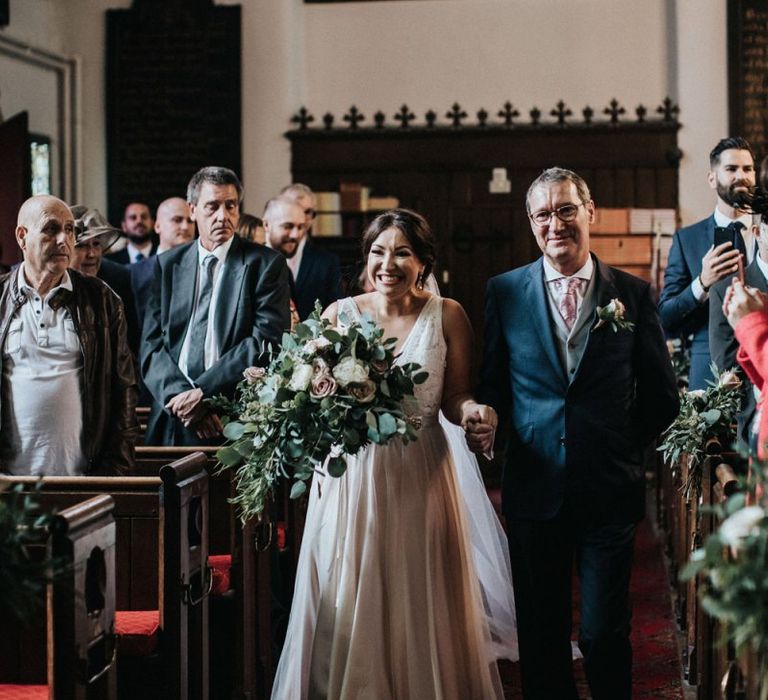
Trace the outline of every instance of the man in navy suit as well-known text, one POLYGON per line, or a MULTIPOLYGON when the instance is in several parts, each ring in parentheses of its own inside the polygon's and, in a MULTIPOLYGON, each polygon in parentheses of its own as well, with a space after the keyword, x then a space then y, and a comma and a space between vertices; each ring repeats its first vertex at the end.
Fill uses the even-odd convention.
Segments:
POLYGON ((341 296, 341 280, 340 261, 338 256, 313 244, 307 236, 307 221, 310 215, 315 216, 312 209, 309 214, 296 200, 286 195, 282 195, 268 202, 263 215, 263 220, 267 245, 272 248, 281 252, 285 257, 293 277, 293 297, 301 320, 306 319, 314 309, 315 301, 319 300, 323 309, 341 296))
MULTIPOLYGON (((159 239, 156 256, 175 247, 192 241, 195 237, 195 223, 191 216, 188 203, 182 197, 172 197, 163 201, 157 208, 154 227, 159 239)), ((154 274, 155 256, 151 256, 130 266, 131 281, 139 322, 141 328, 154 274)))
POLYGON ((126 206, 121 224, 123 233, 128 242, 125 248, 110 254, 108 258, 117 263, 125 265, 132 265, 156 254, 158 244, 157 239, 153 231, 154 222, 151 216, 150 209, 146 203, 132 202, 126 206))
MULTIPOLYGON (((589 251, 589 229, 596 211, 585 181, 573 171, 550 167, 533 182, 527 193, 527 208, 534 236, 544 256, 535 262, 490 279, 486 292, 485 339, 479 399, 495 408, 509 432, 504 471, 502 508, 507 520, 518 620, 523 692, 526 700, 576 700, 571 644, 571 589, 574 561, 581 580, 581 621, 578 639, 593 700, 630 700, 631 669, 629 581, 636 524, 644 517, 645 450, 676 415, 679 408, 677 388, 650 287, 644 281, 604 264, 589 251)), ((469 447, 477 450, 488 427, 478 423, 467 425, 469 447)))
POLYGON ((717 200, 714 214, 690 226, 681 229, 674 235, 664 279, 664 285, 659 302, 659 311, 664 329, 669 335, 693 336, 689 377, 689 389, 704 389, 712 376, 710 369, 711 359, 709 343, 709 295, 711 287, 720 280, 733 275, 737 269, 737 260, 740 253, 745 255, 747 265, 754 258, 754 243, 750 236, 751 220, 739 199, 755 185, 754 157, 749 143, 741 137, 730 137, 720 141, 710 153, 709 185, 716 192, 717 200), (732 241, 715 245, 715 227, 730 229, 732 241))
POLYGON ((223 394, 231 397, 244 369, 268 361, 270 347, 276 344, 290 324, 288 272, 284 257, 263 246, 251 243, 235 235, 239 219, 242 187, 234 171, 219 167, 205 167, 193 176, 188 186, 187 199, 199 233, 198 240, 177 247, 157 257, 154 279, 146 310, 141 349, 141 368, 144 381, 154 399, 144 442, 151 445, 187 445, 210 444, 220 438, 222 426, 218 416, 208 408, 203 399, 223 394))

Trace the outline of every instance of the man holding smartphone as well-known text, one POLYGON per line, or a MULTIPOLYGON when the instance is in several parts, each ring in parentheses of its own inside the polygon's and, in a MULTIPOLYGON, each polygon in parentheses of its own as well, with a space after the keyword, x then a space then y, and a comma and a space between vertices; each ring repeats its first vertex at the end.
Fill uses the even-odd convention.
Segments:
POLYGON ((678 230, 673 239, 659 304, 659 310, 663 327, 668 335, 685 336, 693 335, 689 376, 689 389, 705 389, 711 376, 709 338, 709 290, 716 282, 739 271, 739 255, 745 255, 745 265, 754 259, 754 243, 751 230, 751 217, 744 208, 743 197, 755 187, 754 154, 749 144, 743 137, 730 137, 719 141, 710 154, 709 186, 715 191, 717 198, 714 214, 692 225, 678 230))

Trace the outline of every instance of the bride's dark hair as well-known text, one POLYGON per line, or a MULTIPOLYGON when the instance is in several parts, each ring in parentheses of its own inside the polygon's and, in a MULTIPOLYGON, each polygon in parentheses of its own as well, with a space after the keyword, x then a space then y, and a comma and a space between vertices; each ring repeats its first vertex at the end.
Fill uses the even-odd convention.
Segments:
POLYGON ((393 209, 377 216, 368 226, 363 234, 361 242, 363 258, 367 259, 373 244, 380 234, 390 228, 395 228, 401 231, 408 241, 419 261, 425 266, 423 276, 425 280, 432 271, 435 263, 435 241, 430 227, 426 220, 419 213, 406 209, 393 209))

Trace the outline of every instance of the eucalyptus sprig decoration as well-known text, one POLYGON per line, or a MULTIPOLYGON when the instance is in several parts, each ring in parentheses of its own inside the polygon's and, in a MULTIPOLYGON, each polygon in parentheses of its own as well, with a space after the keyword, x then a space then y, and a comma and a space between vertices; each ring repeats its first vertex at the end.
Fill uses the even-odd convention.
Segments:
POLYGON ((712 438, 716 438, 724 445, 730 445, 735 437, 734 423, 741 406, 741 390, 742 382, 733 370, 719 374, 714 364, 710 367, 714 377, 706 390, 696 390, 684 392, 681 397, 680 411, 676 419, 663 433, 663 441, 658 448, 666 462, 671 465, 677 464, 683 455, 687 455, 688 461, 689 477, 684 489, 687 498, 698 491, 701 481, 700 465, 704 456, 706 443, 712 438))
POLYGON ((732 642, 739 651, 750 649, 757 654, 760 670, 761 700, 768 700, 768 498, 765 491, 768 486, 768 468, 766 464, 753 463, 750 476, 741 478, 741 491, 733 495, 723 504, 711 507, 721 524, 693 554, 681 574, 681 580, 688 580, 700 575, 702 581, 701 604, 709 615, 723 622, 721 643, 732 642))
MULTIPOLYGON (((53 513, 41 513, 33 495, 23 493, 21 484, 0 495, 0 613, 11 616, 24 623, 29 622, 45 603, 45 585, 63 571, 63 563, 47 557, 43 552, 53 518, 53 513)), ((3 486, 0 482, 0 492, 3 486)))

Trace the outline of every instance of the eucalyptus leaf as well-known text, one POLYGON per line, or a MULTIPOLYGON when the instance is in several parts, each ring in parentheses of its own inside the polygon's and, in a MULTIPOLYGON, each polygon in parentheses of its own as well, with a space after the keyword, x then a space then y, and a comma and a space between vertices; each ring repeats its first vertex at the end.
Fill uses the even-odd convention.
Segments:
POLYGON ((216 451, 216 456, 220 463, 226 467, 234 467, 238 465, 242 462, 242 455, 232 447, 229 446, 225 446, 216 451))
POLYGON ((295 481, 291 487, 290 496, 291 499, 296 499, 302 496, 306 492, 307 488, 305 481, 295 481))
POLYGON ((337 478, 341 476, 346 472, 347 466, 346 460, 342 457, 333 457, 328 460, 327 469, 329 475, 337 478))
POLYGON ((225 425, 223 432, 224 437, 230 440, 235 441, 240 439, 243 435, 245 431, 245 426, 239 422, 233 421, 225 425))

